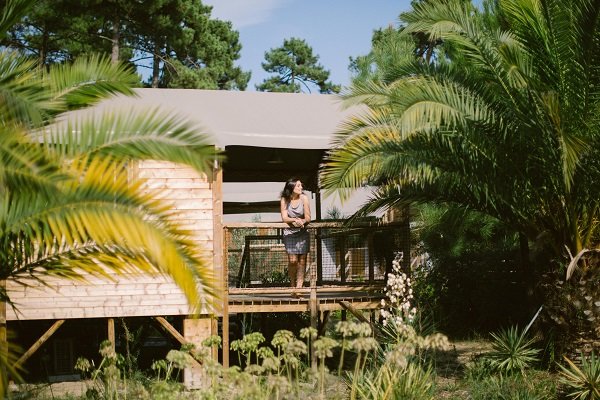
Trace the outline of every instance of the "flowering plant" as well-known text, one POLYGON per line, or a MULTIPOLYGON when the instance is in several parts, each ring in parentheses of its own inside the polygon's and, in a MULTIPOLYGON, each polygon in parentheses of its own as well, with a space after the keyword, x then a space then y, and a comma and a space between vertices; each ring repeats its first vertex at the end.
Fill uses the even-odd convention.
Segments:
POLYGON ((397 252, 392 263, 392 272, 388 273, 388 278, 385 292, 387 299, 381 299, 382 308, 381 312, 382 322, 385 327, 389 322, 393 322, 396 326, 401 327, 412 322, 417 312, 416 307, 412 306, 411 301, 413 298, 413 292, 411 280, 406 273, 402 271, 403 252, 397 252))

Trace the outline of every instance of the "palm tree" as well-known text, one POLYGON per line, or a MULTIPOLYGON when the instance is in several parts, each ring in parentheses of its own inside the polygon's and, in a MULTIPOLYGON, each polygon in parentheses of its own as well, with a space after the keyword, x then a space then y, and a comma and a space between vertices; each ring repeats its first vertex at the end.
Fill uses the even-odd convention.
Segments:
MULTIPOLYGON (((573 254, 597 243, 598 193, 598 137, 599 77, 597 64, 600 48, 595 38, 597 17, 600 6, 590 0, 567 1, 501 0, 499 10, 509 30, 489 29, 476 8, 459 0, 424 2, 401 17, 407 22, 405 32, 423 32, 452 46, 462 55, 459 63, 440 59, 430 65, 408 54, 393 63, 396 77, 392 80, 381 79, 382 73, 375 74, 374 79, 359 81, 351 87, 345 99, 367 105, 369 111, 348 121, 330 155, 322 176, 324 185, 328 189, 352 189, 368 183, 387 183, 370 209, 407 201, 453 202, 496 217, 534 241, 543 237, 557 256, 564 255, 565 246, 573 254)), ((396 47, 412 48, 410 39, 405 41, 396 47)))
POLYGON ((493 15, 485 15, 471 4, 460 0, 415 2, 414 9, 401 15, 405 35, 393 42, 397 50, 381 49, 380 54, 396 51, 393 63, 382 59, 371 79, 356 80, 345 97, 347 101, 365 104, 366 111, 348 121, 328 159, 321 178, 326 189, 347 191, 366 184, 381 185, 364 211, 411 202, 453 203, 497 218, 562 263, 538 266, 547 272, 549 265, 564 267, 564 258, 599 245, 600 168, 599 139, 600 77, 599 2, 590 0, 498 0, 493 15), (425 33, 431 42, 443 43, 429 62, 414 56, 414 43, 409 36, 413 32, 425 33))
MULTIPOLYGON (((192 307, 196 307, 216 293, 212 276, 189 233, 172 221, 173 211, 165 204, 139 189, 142 185, 127 176, 127 163, 134 159, 154 159, 186 164, 201 172, 208 172, 217 155, 204 136, 186 122, 158 111, 141 114, 107 114, 70 123, 53 124, 64 112, 89 106, 116 93, 133 95, 131 88, 139 80, 134 71, 99 57, 80 59, 72 64, 55 66, 46 71, 35 62, 10 49, 2 49, 0 56, 0 281, 36 278, 42 282, 50 275, 82 280, 87 275, 106 276, 114 273, 149 272, 169 275, 179 285, 192 307)), ((4 3, 4 12, 0 17, 0 30, 2 34, 25 13, 32 0, 10 0, 4 3)), ((6 339, 5 317, 0 316, 0 339, 6 339)), ((11 303, 3 284, 0 288, 0 301, 11 303)), ((6 351, 2 351, 0 364, 8 364, 6 351)), ((0 385, 0 393, 4 393, 6 378, 4 373, 0 385)))

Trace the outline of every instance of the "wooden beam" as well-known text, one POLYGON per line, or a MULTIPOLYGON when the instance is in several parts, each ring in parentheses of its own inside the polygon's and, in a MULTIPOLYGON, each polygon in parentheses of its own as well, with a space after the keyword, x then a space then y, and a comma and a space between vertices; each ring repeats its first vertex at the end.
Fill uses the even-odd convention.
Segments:
POLYGON ((324 335, 326 326, 330 315, 332 313, 328 310, 324 311, 320 313, 322 317, 320 318, 319 323, 318 332, 318 336, 320 336, 324 335))
MULTIPOLYGON (((279 287, 253 287, 249 288, 228 288, 228 295, 246 295, 253 296, 267 294, 290 294, 292 291, 306 294, 310 293, 311 288, 307 287, 301 288, 279 287)), ((353 293, 362 292, 380 292, 382 293, 384 286, 383 282, 379 284, 369 285, 353 285, 343 286, 337 285, 315 287, 318 293, 325 293, 329 294, 349 292, 353 293)))
POLYGON ((339 304, 345 309, 349 311, 358 319, 362 322, 369 323, 370 325, 370 321, 357 309, 349 302, 345 301, 340 301, 339 304))
POLYGON ((114 351, 112 352, 116 351, 116 344, 115 325, 114 318, 108 318, 107 321, 107 337, 111 344, 111 349, 114 351))
POLYGON ((20 366, 38 350, 56 331, 65 321, 64 319, 55 321, 51 327, 29 348, 15 363, 14 367, 16 368, 20 366))
POLYGON ((161 326, 161 327, 183 345, 183 344, 187 344, 188 342, 177 330, 163 317, 156 316, 155 319, 161 326))
MULTIPOLYGON (((318 330, 319 308, 316 287, 312 286, 310 293, 309 304, 311 324, 311 328, 318 330)), ((318 361, 314 349, 311 349, 311 366, 316 372, 318 361)))
MULTIPOLYGON (((7 305, 6 301, 1 301, 0 304, 0 356, 4 357, 8 357, 8 344, 7 321, 7 314, 6 310, 7 305)), ((7 368, 4 362, 0 367, 0 374, 3 378, 7 376, 7 368)), ((6 296, 6 280, 0 280, 0 289, 6 296)))

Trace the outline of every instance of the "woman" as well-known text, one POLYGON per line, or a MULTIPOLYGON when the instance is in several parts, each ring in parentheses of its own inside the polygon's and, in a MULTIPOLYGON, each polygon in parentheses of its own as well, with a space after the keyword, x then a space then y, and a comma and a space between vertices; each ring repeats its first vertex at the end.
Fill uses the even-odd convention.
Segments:
POLYGON ((281 194, 280 207, 282 221, 288 224, 290 228, 285 228, 283 232, 283 240, 288 256, 288 272, 291 287, 301 288, 303 285, 308 251, 309 253, 309 234, 305 227, 310 221, 310 205, 308 197, 304 194, 302 184, 300 180, 294 178, 287 181, 281 194))

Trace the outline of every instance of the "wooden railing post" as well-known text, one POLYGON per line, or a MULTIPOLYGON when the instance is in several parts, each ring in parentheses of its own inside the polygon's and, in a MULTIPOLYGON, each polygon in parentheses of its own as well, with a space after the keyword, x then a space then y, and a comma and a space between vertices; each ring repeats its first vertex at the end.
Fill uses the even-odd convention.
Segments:
POLYGON ((370 231, 372 232, 368 232, 367 240, 368 254, 368 281, 371 285, 374 281, 374 232, 370 231))
POLYGON ((346 281, 346 262, 345 258, 346 252, 346 236, 347 235, 344 234, 340 235, 339 245, 340 257, 340 280, 342 284, 347 282, 346 281))
POLYGON ((316 228, 315 230, 316 250, 316 277, 317 285, 322 285, 322 281, 323 277, 322 275, 323 271, 322 248, 322 228, 316 228))

